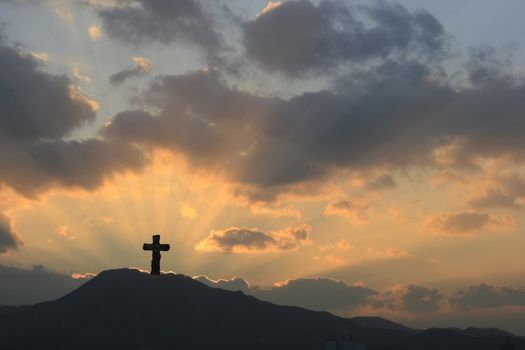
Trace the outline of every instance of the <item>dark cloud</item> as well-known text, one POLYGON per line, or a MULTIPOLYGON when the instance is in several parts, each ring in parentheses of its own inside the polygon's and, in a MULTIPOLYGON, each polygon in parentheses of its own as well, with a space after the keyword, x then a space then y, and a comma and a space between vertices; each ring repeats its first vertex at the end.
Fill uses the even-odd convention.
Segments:
POLYGON ((460 291, 448 299, 452 305, 465 308, 478 308, 482 309, 489 308, 494 308, 508 306, 525 306, 525 291, 517 288, 497 287, 485 284, 481 284, 476 286, 471 286, 464 290, 460 291))
POLYGON ((441 231, 446 233, 457 234, 467 233, 483 229, 490 221, 489 215, 485 213, 465 212, 454 213, 438 215, 431 218, 428 223, 428 227, 434 228, 437 231, 441 231))
POLYGON ((445 36, 442 26, 435 17, 423 10, 412 12, 400 5, 383 2, 378 2, 370 6, 348 6, 340 1, 321 1, 317 6, 308 0, 286 1, 279 5, 260 14, 254 19, 243 24, 242 28, 247 56, 269 71, 276 71, 293 76, 313 71, 324 72, 333 70, 342 62, 362 62, 369 59, 390 57, 398 55, 429 56, 439 55, 444 49, 445 36))
POLYGON ((521 132, 525 127, 520 111, 525 107, 525 84, 496 77, 489 83, 454 90, 429 68, 416 62, 401 62, 389 61, 375 68, 341 78, 333 90, 307 93, 288 99, 262 97, 229 87, 216 71, 198 71, 176 76, 160 77, 143 95, 143 102, 153 110, 161 109, 155 115, 142 112, 129 111, 118 114, 101 133, 114 139, 165 147, 187 155, 189 162, 225 175, 228 179, 250 187, 254 198, 269 199, 292 185, 321 179, 342 168, 360 169, 380 166, 394 168, 416 165, 446 168, 475 168, 475 160, 481 157, 492 158, 507 156, 523 161, 522 149, 525 145, 521 132))
POLYGON ((350 286, 343 282, 328 278, 318 278, 305 278, 290 280, 283 283, 277 284, 270 289, 255 289, 251 291, 251 294, 261 299, 269 301, 277 304, 298 306, 315 310, 336 310, 341 312, 346 309, 351 309, 361 305, 365 304, 368 297, 378 292, 363 286, 350 286))
POLYGON ((136 67, 125 69, 113 74, 109 78, 110 83, 114 85, 119 85, 123 83, 128 79, 134 77, 139 77, 143 76, 147 74, 151 71, 151 65, 152 67, 151 61, 143 57, 132 57, 136 67))
POLYGON ((95 114, 92 104, 75 89, 67 76, 50 74, 39 70, 41 64, 16 48, 0 45, 0 134, 2 139, 11 138, 28 140, 43 139, 54 139, 62 137, 83 124, 94 120, 95 114))
POLYGON ((437 289, 416 285, 408 284, 398 286, 370 298, 369 303, 375 308, 392 310, 393 311, 405 311, 414 313, 429 312, 434 312, 438 311, 444 298, 444 297, 437 289))
POLYGON ((67 76, 50 74, 41 70, 41 64, 19 48, 0 44, 0 169, 0 184, 4 184, 27 196, 32 196, 52 186, 80 187, 87 189, 94 189, 116 172, 141 169, 145 162, 143 154, 135 148, 125 144, 99 139, 90 139, 78 141, 65 141, 64 138, 83 125, 94 120, 97 104, 81 94, 80 90, 74 86, 67 76))
POLYGON ((492 188, 486 190, 482 195, 474 198, 469 201, 470 205, 475 208, 491 208, 498 207, 505 208, 514 209, 519 207, 518 203, 516 203, 517 195, 502 192, 500 189, 492 188))
POLYGON ((159 42, 163 44, 168 44, 181 41, 196 45, 210 56, 222 47, 221 40, 213 27, 213 20, 197 1, 191 0, 168 1, 164 0, 130 0, 114 6, 98 7, 97 11, 102 21, 105 34, 128 44, 135 45, 151 42, 159 42))
POLYGON ((263 300, 269 301, 276 304, 298 306, 315 310, 331 310, 341 311, 359 306, 365 304, 368 297, 377 294, 377 292, 369 288, 360 285, 350 286, 344 282, 329 278, 320 277, 314 278, 302 278, 289 280, 281 283, 277 283, 270 288, 262 288, 258 286, 252 286, 245 280, 241 278, 234 278, 227 280, 218 280, 216 281, 205 276, 197 276, 195 279, 211 287, 235 291, 239 290, 263 300))
POLYGON ((29 143, 4 143, 0 153, 0 167, 8 169, 0 174, 0 181, 8 185, 20 193, 31 196, 48 189, 53 186, 79 188, 90 190, 95 189, 117 172, 124 172, 129 170, 138 171, 144 167, 145 161, 141 152, 129 146, 105 140, 90 139, 85 141, 37 141, 29 143))
POLYGON ((494 180, 494 186, 487 188, 481 195, 473 197, 469 202, 470 205, 476 208, 496 208, 519 209, 523 207, 525 196, 525 178, 519 174, 508 173, 496 177, 494 180))
POLYGON ((21 244, 20 240, 17 236, 10 219, 6 216, 0 212, 0 254, 5 252, 9 249, 16 249, 21 244))
POLYGON ((300 246, 309 242, 309 235, 312 229, 308 224, 295 227, 289 227, 279 231, 265 232, 257 229, 232 227, 224 230, 217 231, 213 231, 203 240, 196 245, 196 250, 201 251, 215 251, 231 253, 242 253, 272 251, 286 251, 298 249, 300 246))
POLYGON ((458 212, 456 213, 450 213, 435 215, 428 218, 424 225, 424 229, 440 234, 449 235, 457 235, 473 233, 485 229, 492 229, 500 231, 507 231, 515 229, 516 223, 513 217, 507 216, 498 217, 490 214, 473 212, 458 212))
MULTIPOLYGON (((305 94, 288 100, 261 97, 229 88, 215 71, 198 71, 179 76, 168 76, 158 80, 145 94, 147 104, 163 108, 158 116, 153 116, 140 112, 127 112, 117 115, 111 124, 104 129, 102 134, 113 138, 148 143, 180 150, 195 164, 211 167, 219 163, 220 169, 235 180, 247 184, 266 187, 281 186, 322 177, 326 174, 331 164, 357 163, 360 157, 363 161, 368 147, 378 147, 373 144, 374 137, 364 137, 365 130, 352 131, 354 125, 342 125, 349 135, 337 135, 342 131, 329 130, 338 119, 354 119, 350 114, 355 98, 334 94, 326 91, 305 94), (330 145, 334 141, 331 136, 349 143, 348 148, 344 145, 330 145), (334 159, 334 153, 341 152, 339 146, 345 148, 344 159, 334 159), (338 133, 322 138, 326 132, 338 133), (222 165, 229 164, 229 168, 222 165)), ((383 128, 379 123, 376 127, 371 119, 370 129, 383 128)), ((361 121, 355 120, 358 129, 361 121)))
POLYGON ((48 270, 41 265, 35 266, 30 270, 4 266, 0 265, 0 280, 4 282, 0 284, 0 305, 23 305, 36 303, 56 299, 65 295, 81 285, 86 280, 77 279, 48 270))

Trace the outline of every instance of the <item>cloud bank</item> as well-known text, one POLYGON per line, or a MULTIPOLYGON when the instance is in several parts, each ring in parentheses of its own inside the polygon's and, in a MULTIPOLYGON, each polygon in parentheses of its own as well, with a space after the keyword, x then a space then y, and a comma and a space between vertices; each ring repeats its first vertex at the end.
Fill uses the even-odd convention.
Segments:
POLYGON ((98 138, 93 138, 82 140, 64 140, 75 130, 93 121, 98 107, 96 102, 84 96, 66 75, 55 75, 42 70, 42 63, 18 48, 0 42, 0 166, 3 170, 0 174, 0 183, 8 186, 25 196, 33 196, 53 186, 76 187, 92 190, 96 188, 105 180, 117 172, 142 169, 145 164, 145 156, 135 148, 128 145, 98 138))
POLYGON ((342 281, 324 277, 291 279, 268 288, 256 286, 241 278, 216 281, 204 276, 195 278, 208 286, 234 291, 239 290, 260 299, 283 305, 299 306, 315 310, 330 311, 345 316, 358 316, 362 315, 381 316, 407 323, 417 327, 430 327, 440 325, 452 325, 460 327, 473 326, 488 327, 492 322, 484 318, 508 316, 508 307, 516 308, 506 325, 518 333, 525 331, 522 321, 525 317, 525 293, 524 289, 488 285, 484 284, 470 286, 465 289, 461 289, 448 295, 433 287, 410 284, 398 284, 382 290, 374 290, 361 284, 349 285, 342 281))
MULTIPOLYGON (((435 74, 431 68, 415 61, 395 61, 389 60, 376 67, 340 78, 335 89, 306 93, 287 99, 260 96, 230 87, 218 71, 210 70, 193 71, 182 75, 160 77, 141 95, 142 100, 149 110, 160 110, 156 114, 132 110, 119 113, 101 133, 108 138, 131 143, 161 147, 186 156, 192 164, 223 175, 228 180, 248 188, 252 197, 271 198, 295 185, 323 181, 343 170, 362 170, 378 168, 405 169, 412 167, 427 167, 441 169, 477 169, 479 160, 502 158, 523 162, 521 149, 525 146, 519 130, 524 127, 520 112, 524 107, 525 82, 491 70, 470 72, 470 85, 457 90, 435 74)), ((392 187, 396 184, 387 177, 369 187, 392 187)))

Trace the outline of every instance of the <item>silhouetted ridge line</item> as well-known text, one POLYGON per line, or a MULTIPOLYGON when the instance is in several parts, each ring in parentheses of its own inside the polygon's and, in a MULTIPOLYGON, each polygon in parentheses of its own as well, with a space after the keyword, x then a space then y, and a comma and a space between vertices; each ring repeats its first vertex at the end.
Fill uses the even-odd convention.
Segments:
POLYGON ((176 274, 151 275, 134 269, 117 269, 103 272, 74 291, 59 299, 31 306, 0 309, 0 329, 3 333, 0 339, 0 348, 9 349, 217 349, 249 349, 262 350, 298 349, 305 350, 323 349, 327 334, 352 334, 355 341, 367 345, 368 349, 433 349, 428 342, 439 342, 447 345, 447 349, 497 349, 505 340, 500 337, 480 338, 450 330, 433 329, 422 332, 379 318, 362 318, 346 319, 324 312, 316 312, 296 307, 275 305, 238 292, 209 287, 187 276, 176 274))

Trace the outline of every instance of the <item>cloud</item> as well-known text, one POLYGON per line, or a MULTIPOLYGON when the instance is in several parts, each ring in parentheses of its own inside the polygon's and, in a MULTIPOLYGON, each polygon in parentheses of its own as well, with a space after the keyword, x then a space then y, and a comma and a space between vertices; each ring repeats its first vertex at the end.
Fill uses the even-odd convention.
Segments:
MULTIPOLYGON (((239 185, 239 191, 255 200, 269 201, 298 185, 320 188, 317 184, 342 170, 365 170, 380 167, 395 170, 414 166, 453 171, 473 170, 481 159, 506 158, 522 164, 525 159, 521 151, 525 145, 522 135, 515 131, 523 127, 520 112, 525 106, 522 96, 525 85, 519 78, 509 78, 497 71, 482 81, 475 80, 457 90, 449 85, 446 77, 441 77, 432 69, 418 62, 389 60, 370 69, 356 70, 348 76, 341 76, 332 89, 305 93, 287 99, 261 96, 230 87, 218 71, 212 70, 195 71, 180 75, 159 77, 140 97, 148 111, 122 111, 102 131, 103 135, 120 141, 165 148, 182 155, 193 165, 212 171, 239 185)), ((491 68, 491 61, 480 63, 491 68)), ((389 185, 386 177, 382 184, 389 185)))
POLYGON ((20 305, 33 304, 44 301, 53 300, 65 295, 81 285, 84 281, 54 272, 47 269, 40 265, 33 266, 33 269, 22 269, 13 267, 9 267, 0 265, 0 280, 9 282, 0 284, 0 305, 20 305))
POLYGON ((28 196, 33 196, 52 187, 81 188, 88 190, 93 190, 97 188, 106 180, 112 177, 116 172, 139 171, 145 166, 145 160, 141 152, 129 146, 103 140, 91 139, 84 141, 37 141, 22 144, 11 142, 3 143, 4 148, 0 149, 0 166, 4 169, 9 169, 0 174, 0 181, 8 185, 19 193, 28 196))
POLYGON ((317 277, 319 278, 304 278, 288 280, 284 282, 277 283, 270 289, 258 289, 251 291, 251 294, 261 299, 273 302, 277 304, 298 306, 316 310, 339 310, 352 308, 364 303, 369 296, 376 294, 375 290, 362 286, 350 286, 343 282, 329 278, 317 277))
POLYGON ((281 1, 269 1, 267 4, 257 16, 267 13, 277 8, 283 4, 283 2, 281 1))
POLYGON ((0 103, 0 132, 7 137, 31 140, 40 138, 53 139, 61 137, 77 127, 94 120, 95 116, 92 106, 71 88, 71 83, 65 75, 53 75, 39 70, 40 62, 19 54, 16 49, 6 46, 0 46, 0 75, 2 79, 0 103))
POLYGON ((0 254, 7 252, 8 249, 16 249, 20 246, 21 242, 15 230, 9 217, 6 216, 0 212, 0 254))
POLYGON ((55 2, 53 11, 58 17, 68 24, 71 25, 75 22, 75 18, 73 13, 67 4, 68 3, 56 3, 55 2))
POLYGON ((159 42, 163 44, 170 44, 174 42, 184 42, 196 45, 207 54, 211 55, 221 48, 221 39, 213 27, 213 20, 197 1, 191 0, 169 1, 157 0, 132 0, 113 6, 105 4, 110 6, 94 6, 102 21, 104 32, 108 37, 117 39, 127 44, 136 45, 153 42, 159 42))
POLYGON ((368 203, 362 199, 347 199, 335 203, 331 203, 325 208, 324 214, 330 216, 337 216, 348 217, 352 219, 355 223, 363 223, 369 221, 369 211, 370 207, 368 203))
POLYGON ((96 277, 96 274, 92 273, 72 273, 71 276, 72 279, 79 280, 88 280, 92 278, 96 277))
POLYGON ((494 308, 508 306, 525 306, 525 291, 517 288, 501 287, 497 287, 485 284, 481 284, 468 287, 466 290, 462 290, 458 292, 453 296, 449 298, 449 301, 452 305, 463 308, 475 308, 479 309, 494 308))
POLYGON ((0 43, 0 166, 3 170, 0 174, 0 184, 6 185, 26 196, 33 196, 53 186, 75 187, 94 189, 117 172, 141 170, 145 164, 144 155, 134 147, 98 138, 66 141, 63 139, 79 128, 94 120, 98 104, 82 94, 80 89, 72 84, 68 76, 51 74, 41 70, 42 62, 21 53, 17 48, 4 45, 0 43))
POLYGON ((371 180, 366 183, 365 186, 367 189, 374 190, 379 190, 395 188, 396 187, 396 183, 394 179, 391 175, 387 174, 385 174, 371 180))
POLYGON ((81 73, 79 68, 77 67, 73 67, 72 69, 72 73, 75 78, 80 81, 84 83, 91 83, 91 78, 88 76, 81 73))
POLYGON ((33 59, 38 60, 43 62, 47 62, 49 59, 49 54, 45 52, 30 51, 29 53, 33 59))
POLYGON ((418 313, 438 312, 440 305, 445 299, 443 294, 439 293, 437 289, 410 284, 405 284, 403 285, 398 285, 388 290, 370 297, 369 302, 375 309, 385 309, 395 311, 418 313))
POLYGON ((152 65, 151 61, 143 57, 135 56, 133 60, 135 64, 135 67, 125 69, 114 74, 109 77, 109 80, 112 85, 118 85, 122 84, 126 80, 133 77, 139 77, 147 74, 151 71, 152 65))
POLYGON ((481 196, 473 198, 469 201, 470 205, 475 208, 490 208, 499 207, 512 209, 516 208, 520 206, 516 201, 516 196, 512 194, 503 193, 501 190, 492 188, 484 192, 481 196))
POLYGON ((100 39, 103 35, 103 32, 100 26, 93 25, 88 28, 88 33, 91 39, 91 40, 96 41, 100 39))
POLYGON ((242 24, 243 41, 248 57, 270 72, 280 72, 289 76, 296 76, 311 72, 321 72, 325 73, 346 62, 362 62, 366 60, 378 58, 382 59, 398 55, 423 55, 427 56, 438 55, 444 50, 445 34, 440 22, 429 13, 421 10, 412 12, 400 5, 377 1, 374 5, 349 6, 339 1, 323 1, 316 5, 308 0, 298 1, 272 2, 253 19, 242 24))
POLYGON ((434 215, 428 218, 424 224, 424 229, 439 234, 447 235, 451 236, 468 234, 480 231, 485 229, 489 229, 499 231, 513 231, 516 227, 516 222, 514 218, 510 216, 502 216, 500 217, 484 213, 470 212, 458 212, 456 213, 450 213, 434 215))
POLYGON ((231 253, 249 253, 270 251, 271 252, 296 250, 302 245, 309 243, 309 237, 311 230, 310 225, 302 225, 295 227, 289 227, 279 231, 266 232, 256 229, 233 227, 223 230, 217 231, 213 231, 203 240, 196 244, 195 250, 199 251, 215 251, 231 253))
POLYGON ((232 291, 239 291, 248 292, 250 287, 249 283, 245 279, 237 277, 235 278, 214 280, 206 276, 195 276, 194 279, 211 287, 215 288, 219 288, 232 291))
POLYGON ((518 209, 522 208, 525 204, 525 178, 518 174, 505 172, 504 174, 494 176, 492 185, 485 189, 482 194, 474 197, 469 200, 470 205, 475 208, 495 208, 518 209))
POLYGON ((275 283, 271 288, 265 288, 250 285, 245 279, 238 278, 214 280, 204 276, 198 276, 193 278, 211 287, 235 291, 239 290, 263 300, 269 301, 277 304, 298 306, 315 310, 334 310, 341 311, 345 309, 351 309, 365 303, 368 297, 377 293, 376 291, 361 285, 357 285, 351 286, 342 281, 324 277, 291 279, 284 282, 275 283))
POLYGON ((65 225, 61 225, 57 227, 55 232, 56 232, 57 235, 67 239, 72 240, 76 238, 72 233, 69 227, 65 225))
POLYGON ((457 173, 445 170, 438 172, 432 174, 430 178, 431 182, 434 186, 447 186, 453 184, 465 185, 468 182, 465 176, 457 173))

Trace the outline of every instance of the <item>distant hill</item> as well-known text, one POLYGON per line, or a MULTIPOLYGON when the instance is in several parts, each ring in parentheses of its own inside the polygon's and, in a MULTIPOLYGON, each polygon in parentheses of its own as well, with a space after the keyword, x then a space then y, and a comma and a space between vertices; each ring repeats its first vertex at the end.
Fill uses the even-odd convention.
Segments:
MULTIPOLYGON (((341 318, 325 312, 315 312, 295 307, 279 306, 243 294, 209 287, 187 276, 170 274, 158 276, 152 276, 128 268, 103 272, 71 293, 57 300, 24 307, 0 307, 0 349, 234 349, 273 349, 298 349, 305 350, 324 349, 324 340, 328 334, 353 335, 356 341, 367 344, 369 349, 399 350, 404 349, 498 349, 505 336, 497 332, 476 330, 482 337, 467 330, 461 331, 451 329, 419 331, 379 318, 362 317, 350 319, 341 318)), ((514 338, 515 343, 525 344, 522 339, 514 338)))

